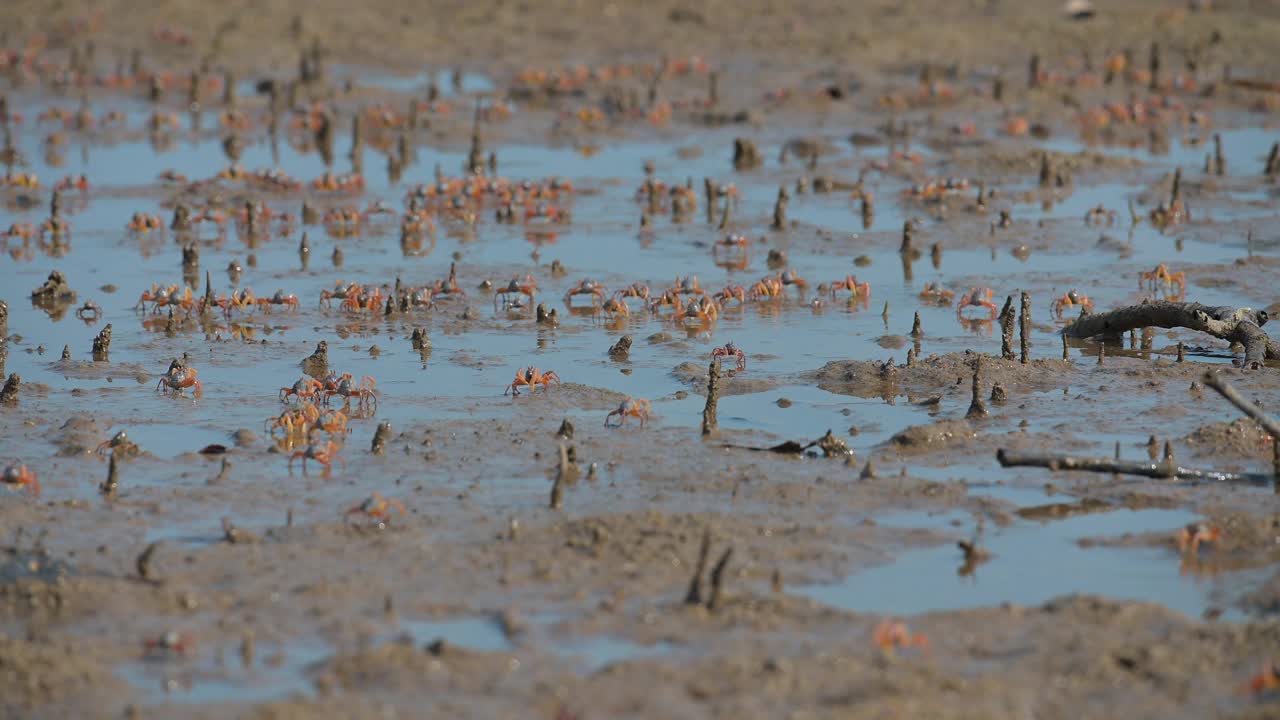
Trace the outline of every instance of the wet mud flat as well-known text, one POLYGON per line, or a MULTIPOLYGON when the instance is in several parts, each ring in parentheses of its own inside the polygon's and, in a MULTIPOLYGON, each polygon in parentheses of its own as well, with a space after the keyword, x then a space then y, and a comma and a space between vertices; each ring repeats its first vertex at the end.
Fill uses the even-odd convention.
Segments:
POLYGON ((2 220, 0 407, 0 525, 0 715, 18 717, 366 717, 373 714, 478 717, 1271 717, 1280 711, 1280 511, 1273 436, 1213 389, 1224 383, 1275 420, 1280 364, 1266 334, 1277 311, 1278 68, 1268 48, 1280 19, 1259 8, 1118 3, 1077 19, 1052 2, 972 9, 939 2, 851 10, 842 4, 734 8, 743 28, 729 33, 715 2, 661 8, 443 5, 449 27, 390 1, 359 8, 277 5, 253 15, 182 2, 138 26, 107 6, 5 7, 2 220), (990 43, 991 27, 1017 29, 1012 42, 990 43))

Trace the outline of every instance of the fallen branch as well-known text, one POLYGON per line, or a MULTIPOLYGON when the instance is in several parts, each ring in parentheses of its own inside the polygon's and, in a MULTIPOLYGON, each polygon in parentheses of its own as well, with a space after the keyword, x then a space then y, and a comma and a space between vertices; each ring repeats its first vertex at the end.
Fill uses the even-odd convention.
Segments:
POLYGON ((1123 462, 1105 458, 1091 458, 1067 456, 1035 455, 1017 455, 1000 448, 997 452, 997 459, 1003 467, 1041 467, 1056 471, 1060 470, 1133 475, 1158 479, 1196 480, 1266 484, 1272 480, 1269 476, 1251 473, 1237 473, 1181 467, 1170 461, 1145 463, 1123 462))
POLYGON ((1280 440, 1280 424, 1269 416, 1256 405, 1250 402, 1240 395, 1235 389, 1216 373, 1206 372, 1202 379, 1203 383, 1217 392, 1265 429, 1274 440, 1280 440))
POLYGON ((1203 383, 1216 391, 1264 429, 1271 436, 1273 448, 1273 471, 1277 484, 1278 491, 1280 491, 1280 424, 1273 419, 1260 408, 1243 397, 1225 380, 1215 373, 1207 372, 1203 377, 1203 383))
POLYGON ((1202 332, 1230 342, 1238 342, 1244 346, 1246 367, 1252 369, 1260 367, 1264 360, 1280 360, 1280 344, 1270 339, 1261 328, 1269 319, 1266 311, 1247 308, 1216 307, 1195 303, 1152 301, 1107 312, 1083 316, 1062 330, 1065 336, 1076 338, 1089 338, 1097 336, 1117 336, 1127 331, 1149 327, 1173 328, 1182 327, 1202 332))

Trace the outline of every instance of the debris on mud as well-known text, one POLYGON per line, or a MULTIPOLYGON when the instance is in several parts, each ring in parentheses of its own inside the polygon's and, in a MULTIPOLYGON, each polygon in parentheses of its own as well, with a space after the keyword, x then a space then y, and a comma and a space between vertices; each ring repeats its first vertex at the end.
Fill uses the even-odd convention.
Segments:
POLYGON ((322 379, 329 373, 328 343, 322 340, 318 342, 315 351, 310 355, 302 360, 300 365, 304 373, 316 379, 322 379))
POLYGON ((1253 473, 1235 473, 1184 467, 1172 462, 1148 463, 1115 461, 1107 458, 1093 458, 1058 455, 1029 455, 1006 452, 1002 448, 997 454, 997 459, 1002 467, 1042 467, 1055 471, 1080 471, 1097 473, 1124 474, 1160 479, 1199 480, 1256 484, 1270 484, 1272 477, 1268 475, 1253 473))
POLYGON ((963 442, 978 435, 977 431, 968 419, 963 420, 944 420, 928 424, 910 426, 892 436, 889 442, 900 454, 915 454, 931 452, 963 442))

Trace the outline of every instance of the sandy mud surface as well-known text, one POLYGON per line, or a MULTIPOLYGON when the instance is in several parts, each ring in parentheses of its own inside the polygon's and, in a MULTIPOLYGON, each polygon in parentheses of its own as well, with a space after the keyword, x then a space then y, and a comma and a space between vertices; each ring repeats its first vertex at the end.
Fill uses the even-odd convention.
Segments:
POLYGON ((0 6, 0 250, 0 717, 470 717, 1267 718, 1280 716, 1280 522, 1274 418, 1280 403, 1280 349, 1266 336, 1280 307, 1278 8, 1262 2, 1107 2, 1074 17, 1056 2, 744 3, 281 2, 258 6, 13 1, 0 6), (1222 381, 1261 413, 1251 419, 1214 389, 1222 381))

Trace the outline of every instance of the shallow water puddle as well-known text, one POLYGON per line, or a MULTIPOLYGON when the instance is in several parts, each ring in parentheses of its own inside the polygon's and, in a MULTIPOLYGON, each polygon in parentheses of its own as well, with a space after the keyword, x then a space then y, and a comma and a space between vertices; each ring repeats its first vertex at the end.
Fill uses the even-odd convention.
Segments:
MULTIPOLYGON (((1118 157, 1128 157, 1146 164, 1162 167, 1183 167, 1184 173, 1203 169, 1207 155, 1214 153, 1213 130, 1205 130, 1203 134, 1190 140, 1174 137, 1170 138, 1168 152, 1152 153, 1149 145, 1089 144, 1079 139, 1064 136, 1052 138, 1040 144, 1046 149, 1060 152, 1075 153, 1090 151, 1118 157)), ((1264 166, 1269 148, 1280 136, 1276 131, 1263 128, 1239 128, 1217 131, 1222 136, 1223 152, 1226 163, 1226 176, 1250 176, 1259 174, 1264 166)))
POLYGON ((564 656, 576 658, 579 662, 578 668, 583 672, 591 673, 619 662, 669 656, 679 649, 670 643, 661 641, 650 645, 644 645, 618 636, 596 635, 579 639, 564 641, 557 648, 558 653, 564 656))
POLYGON ((478 617, 444 620, 400 620, 399 627, 411 637, 416 645, 427 645, 437 641, 474 650, 490 652, 507 651, 515 648, 495 619, 478 617))
MULTIPOLYGON (((1199 517, 1185 510, 1137 510, 1122 510, 1043 523, 1020 522, 1003 529, 987 527, 981 545, 994 555, 967 576, 957 572, 963 565, 962 553, 953 545, 908 552, 890 564, 859 572, 837 584, 805 587, 796 591, 821 602, 848 610, 899 615, 993 606, 1008 603, 1034 607, 1058 596, 1081 593, 1159 603, 1194 618, 1215 604, 1216 581, 1181 574, 1178 555, 1166 549, 1148 548, 1133 549, 1081 548, 1079 539, 1149 532, 1173 532, 1199 517)), ((1228 610, 1227 618, 1239 614, 1228 610)), ((969 538, 967 532, 956 539, 969 538)))
POLYGON ((316 693, 308 672, 310 668, 328 656, 330 649, 324 644, 293 641, 282 645, 258 643, 247 663, 237 647, 199 648, 185 655, 163 656, 158 654, 125 664, 117 670, 120 676, 142 692, 148 705, 157 705, 169 703, 201 704, 233 701, 243 703, 263 702, 292 696, 311 697, 316 693))
POLYGON ((494 652, 512 651, 525 647, 531 647, 571 661, 578 671, 590 674, 613 663, 672 654, 677 648, 666 642, 643 645, 622 637, 607 635, 567 635, 553 628, 553 618, 548 615, 521 629, 514 643, 508 638, 497 621, 491 618, 466 618, 436 621, 421 621, 405 620, 400 622, 401 629, 409 635, 417 645, 427 645, 442 640, 448 644, 479 651, 494 652))

